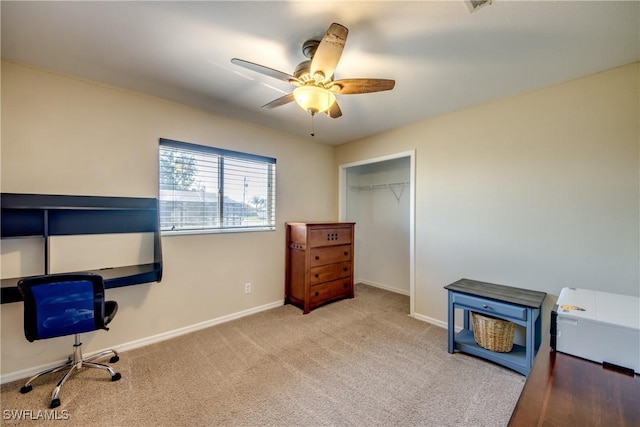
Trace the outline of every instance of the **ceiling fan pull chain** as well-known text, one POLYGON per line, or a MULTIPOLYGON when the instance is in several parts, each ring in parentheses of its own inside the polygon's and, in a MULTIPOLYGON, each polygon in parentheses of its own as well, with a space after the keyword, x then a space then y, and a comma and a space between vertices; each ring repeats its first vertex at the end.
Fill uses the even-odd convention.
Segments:
POLYGON ((311 131, 310 135, 313 137, 315 137, 314 124, 314 118, 315 114, 312 112, 311 113, 311 131))

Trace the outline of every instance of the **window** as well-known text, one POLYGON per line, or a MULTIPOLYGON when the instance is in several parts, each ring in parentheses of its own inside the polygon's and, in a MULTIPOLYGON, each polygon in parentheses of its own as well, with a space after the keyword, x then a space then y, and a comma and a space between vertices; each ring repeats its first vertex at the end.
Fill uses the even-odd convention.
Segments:
POLYGON ((160 227, 164 234, 195 233, 235 231, 275 230, 275 187, 276 159, 250 154, 164 139, 160 139, 159 158, 160 227))

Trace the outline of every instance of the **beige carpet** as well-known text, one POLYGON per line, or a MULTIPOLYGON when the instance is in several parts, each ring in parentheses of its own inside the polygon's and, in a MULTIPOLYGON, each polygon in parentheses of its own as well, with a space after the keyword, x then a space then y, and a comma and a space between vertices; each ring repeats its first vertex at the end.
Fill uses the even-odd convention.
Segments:
POLYGON ((356 298, 327 305, 303 316, 297 307, 284 306, 157 344, 122 353, 120 361, 113 366, 123 375, 121 381, 113 382, 101 371, 85 370, 65 383, 60 396, 62 403, 53 416, 67 419, 44 422, 40 420, 14 421, 7 411, 24 410, 29 419, 47 416, 49 397, 57 379, 36 382, 31 393, 23 395, 19 393, 20 383, 4 384, 1 389, 2 424, 77 426, 486 426, 506 426, 524 383, 524 376, 492 363, 460 353, 448 355, 446 330, 408 317, 409 297, 362 285, 356 285, 356 298))

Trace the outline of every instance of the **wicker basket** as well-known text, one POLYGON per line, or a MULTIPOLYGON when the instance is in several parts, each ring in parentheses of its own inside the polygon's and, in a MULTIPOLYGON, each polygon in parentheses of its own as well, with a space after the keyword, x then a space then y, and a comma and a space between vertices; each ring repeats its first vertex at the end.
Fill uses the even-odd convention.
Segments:
POLYGON ((479 313, 472 312, 473 329, 475 341, 483 348, 496 352, 510 352, 513 346, 515 330, 516 325, 511 322, 478 314, 479 313))

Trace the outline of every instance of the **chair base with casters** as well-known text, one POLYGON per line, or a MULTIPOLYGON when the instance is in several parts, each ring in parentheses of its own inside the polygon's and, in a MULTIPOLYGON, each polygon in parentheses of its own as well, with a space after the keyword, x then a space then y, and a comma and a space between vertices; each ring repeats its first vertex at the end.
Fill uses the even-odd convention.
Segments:
POLYGON ((121 379, 121 375, 105 364, 96 362, 100 358, 110 356, 109 363, 116 363, 120 358, 114 350, 106 350, 85 358, 82 354, 82 345, 79 334, 100 329, 109 330, 107 326, 115 316, 118 308, 117 301, 104 301, 104 285, 101 275, 75 273, 38 276, 22 279, 17 284, 24 298, 24 323, 25 337, 31 342, 37 340, 63 336, 74 335, 75 341, 72 354, 65 364, 45 370, 30 378, 20 390, 24 395, 33 389, 32 383, 43 375, 66 371, 52 392, 50 405, 52 409, 60 406, 59 394, 63 385, 71 375, 85 367, 101 369, 109 373, 113 382, 121 379))
POLYGON ((107 364, 93 362, 96 360, 111 355, 108 363, 116 363, 119 359, 117 352, 113 350, 106 350, 90 356, 84 359, 82 355, 82 344, 79 340, 79 336, 75 335, 75 343, 73 347, 73 353, 69 358, 67 362, 59 366, 48 369, 37 374, 30 378, 20 390, 23 395, 33 390, 32 382, 45 375, 59 372, 68 369, 68 370, 58 382, 52 393, 51 397, 50 408, 53 409, 60 406, 61 403, 58 397, 62 387, 65 382, 74 372, 78 372, 84 367, 101 369, 107 371, 111 377, 111 381, 117 381, 121 379, 121 374, 115 371, 107 364))

